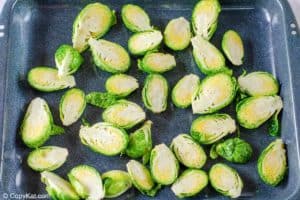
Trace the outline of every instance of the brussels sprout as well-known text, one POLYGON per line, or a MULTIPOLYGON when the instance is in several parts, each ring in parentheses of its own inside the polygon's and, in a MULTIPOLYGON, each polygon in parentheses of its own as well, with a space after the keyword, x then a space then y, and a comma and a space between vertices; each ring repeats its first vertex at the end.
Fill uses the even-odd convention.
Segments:
POLYGON ((133 102, 125 100, 119 100, 118 102, 110 106, 103 112, 102 116, 104 121, 107 122, 111 123, 117 126, 122 128, 129 129, 133 127, 146 119, 146 115, 142 108, 137 104, 133 102))
POLYGON ((201 36, 207 40, 209 40, 212 36, 216 30, 217 26, 219 13, 221 12, 221 6, 218 0, 200 0, 195 6, 193 10, 192 17, 192 27, 195 34, 201 36))
POLYGON ((110 27, 116 23, 116 19, 115 14, 109 7, 103 4, 99 3, 93 3, 89 4, 83 8, 76 18, 74 22, 73 27, 72 39, 73 47, 80 52, 84 51, 88 46, 88 40, 91 38, 99 38, 103 36, 108 31, 110 27))
POLYGON ((145 106, 154 113, 160 113, 166 110, 167 106, 168 90, 168 85, 167 81, 162 75, 154 74, 150 74, 146 78, 142 92, 142 98, 145 106))
POLYGON ((183 108, 185 108, 191 105, 192 101, 193 94, 197 91, 200 83, 200 80, 198 76, 194 74, 188 74, 190 75, 186 75, 179 80, 173 89, 171 95, 173 103, 178 107, 183 108))
POLYGON ((244 53, 244 49, 243 42, 239 34, 236 32, 232 30, 228 30, 224 35, 222 41, 222 47, 223 51, 232 64, 236 66, 239 66, 243 64, 244 53))
POLYGON ((128 41, 128 48, 131 54, 136 55, 145 55, 146 53, 157 49, 160 44, 161 44, 163 37, 161 32, 157 30, 152 30, 154 31, 146 31, 133 34, 128 41))
POLYGON ((202 144, 211 144, 221 139, 227 135, 235 132, 236 128, 236 125, 234 120, 227 114, 212 114, 210 115, 200 116, 192 122, 191 129, 191 136, 197 141, 202 144))
POLYGON ((225 107, 231 103, 235 97, 237 89, 237 84, 235 78, 225 73, 218 73, 218 74, 207 76, 202 82, 199 87, 197 92, 194 95, 192 99, 192 105, 193 113, 205 114, 208 113, 213 113, 225 107))
POLYGON ((117 101, 117 99, 115 95, 108 93, 96 92, 92 92, 87 95, 86 94, 86 99, 87 103, 88 103, 95 106, 102 108, 106 108, 116 103, 117 101))
POLYGON ((218 192, 224 195, 224 196, 228 196, 232 198, 236 198, 240 196, 243 188, 243 183, 237 171, 234 169, 230 167, 225 164, 219 163, 217 163, 212 166, 209 172, 209 176, 210 182, 213 188, 218 192))
POLYGON ((269 144, 263 151, 260 155, 259 157, 257 166, 259 175, 262 180, 267 184, 271 185, 272 186, 277 186, 283 179, 287 171, 286 151, 282 139, 276 139, 276 140, 269 144))
POLYGON ((120 170, 112 170, 102 174, 102 178, 105 189, 105 198, 114 198, 119 196, 125 192, 130 188, 132 187, 132 182, 130 177, 128 173, 120 170))
POLYGON ((105 191, 103 186, 101 177, 98 171, 94 168, 90 166, 86 165, 80 165, 75 167, 68 173, 68 177, 71 184, 81 198, 89 200, 99 200, 105 197, 105 191))
POLYGON ((51 92, 61 90, 67 88, 71 88, 75 86, 76 84, 74 76, 70 75, 65 76, 61 77, 58 74, 58 70, 54 68, 46 67, 42 66, 38 66, 38 67, 33 68, 29 71, 27 79, 30 86, 36 89, 37 90, 45 92, 51 92))
POLYGON ((76 122, 80 117, 84 111, 86 104, 85 95, 83 91, 79 89, 75 88, 68 90, 62 97, 60 101, 59 111, 60 113, 60 118, 63 124, 63 125, 68 126, 76 122))
POLYGON ((46 190, 51 198, 53 199, 64 200, 79 200, 80 198, 75 191, 71 184, 59 176, 54 173, 46 171, 45 171, 41 173, 41 180, 46 186, 46 190))
POLYGON ((106 90, 111 94, 115 95, 119 97, 125 97, 132 93, 134 91, 139 87, 139 83, 138 83, 137 79, 129 75, 123 74, 116 74, 107 79, 105 85, 106 90))
POLYGON ((101 123, 101 122, 95 124, 91 126, 82 126, 80 129, 80 134, 79 132, 80 139, 82 143, 90 148, 94 151, 104 155, 111 156, 116 155, 122 152, 126 149, 128 142, 128 136, 126 132, 122 129, 120 129, 108 123, 101 123))
POLYGON ((173 183, 176 179, 178 175, 179 171, 179 164, 176 158, 170 149, 164 144, 159 144, 161 145, 156 145, 151 152, 150 161, 150 167, 151 173, 155 181, 160 184, 165 185, 169 185, 173 183))
POLYGON ((90 38, 88 42, 90 46, 92 53, 93 59, 96 66, 105 71, 113 73, 121 73, 125 72, 129 69, 131 61, 129 55, 125 49, 121 46, 116 43, 111 42, 103 39, 97 40, 90 38))
POLYGON ((267 72, 257 71, 258 72, 253 72, 246 75, 246 74, 241 75, 238 79, 238 82, 240 90, 245 93, 251 96, 262 96, 275 95, 277 94, 279 90, 279 86, 278 82, 273 75, 267 72))
POLYGON ((190 27, 190 23, 183 17, 178 17, 180 18, 173 19, 170 21, 168 23, 165 29, 164 34, 164 41, 167 46, 173 50, 182 50, 188 47, 192 35, 190 27))
POLYGON ((141 32, 145 31, 152 30, 149 17, 147 13, 140 7, 136 5, 131 4, 127 4, 122 7, 122 9, 121 14, 123 22, 128 29, 133 32, 141 32))
POLYGON ((78 51, 71 46, 69 45, 63 44, 65 45, 62 45, 56 50, 55 55, 55 60, 56 66, 58 69, 58 75, 61 76, 69 75, 74 73, 78 70, 80 66, 83 62, 84 61, 83 58, 78 51))
POLYGON ((196 169, 186 169, 173 184, 171 188, 171 189, 178 198, 182 198, 194 196, 206 187, 208 183, 208 177, 205 171, 200 170, 196 169))

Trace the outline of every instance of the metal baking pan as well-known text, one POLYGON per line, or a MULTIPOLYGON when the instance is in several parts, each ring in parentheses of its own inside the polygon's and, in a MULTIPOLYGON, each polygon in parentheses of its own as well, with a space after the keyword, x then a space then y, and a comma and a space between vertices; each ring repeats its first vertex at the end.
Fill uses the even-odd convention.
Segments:
MULTIPOLYGON (((1 199, 15 199, 13 195, 36 194, 46 194, 44 186, 40 181, 40 175, 30 169, 26 164, 26 157, 30 150, 21 141, 18 132, 21 119, 30 100, 37 96, 43 97, 48 101, 56 123, 60 124, 58 113, 58 103, 64 91, 53 93, 44 93, 36 91, 30 88, 26 80, 26 74, 31 67, 38 65, 54 66, 54 52, 61 43, 71 43, 72 24, 76 15, 90 1, 74 0, 27 0, 11 1, 1 0, 0 5, 0 39, 0 143, 1 150, 0 179, 1 199)), ((262 183, 258 176, 256 169, 256 161, 260 152, 274 139, 267 134, 266 125, 254 130, 241 129, 241 137, 252 144, 255 152, 251 162, 245 165, 228 164, 237 169, 244 181, 245 185, 241 198, 248 199, 300 200, 300 157, 299 153, 300 107, 300 38, 296 22, 288 3, 284 0, 223 0, 221 13, 218 28, 212 40, 215 45, 220 47, 220 41, 223 34, 227 29, 234 29, 240 33, 245 43, 245 64, 240 68, 234 68, 235 75, 240 74, 243 67, 248 71, 262 70, 271 72, 279 79, 281 86, 280 94, 284 100, 284 109, 281 116, 281 135, 287 146, 288 162, 289 169, 285 180, 275 189, 262 183)), ((125 28, 120 19, 120 7, 126 3, 135 3, 143 7, 149 13, 153 24, 162 30, 170 19, 181 16, 190 19, 192 9, 197 0, 146 0, 142 1, 100 0, 117 11, 118 22, 105 37, 126 47, 127 41, 131 33, 125 28)), ((127 156, 117 157, 107 157, 94 153, 80 143, 78 135, 80 121, 66 129, 66 133, 60 136, 53 137, 45 144, 65 146, 69 149, 70 155, 66 163, 55 172, 64 177, 73 166, 80 164, 88 164, 97 168, 101 173, 113 169, 125 169, 125 165, 128 160, 127 156)), ((191 122, 196 116, 191 114, 191 109, 184 110, 175 108, 169 99, 168 110, 158 116, 147 111, 147 117, 154 122, 153 135, 154 144, 163 143, 170 144, 172 138, 178 134, 189 132, 191 122)), ((95 67, 91 60, 90 51, 84 53, 85 63, 76 74, 77 86, 87 92, 94 91, 104 91, 104 82, 109 74, 99 70, 95 67)), ((171 87, 180 77, 191 72, 201 75, 191 55, 191 47, 182 52, 172 52, 176 57, 178 65, 174 70, 165 74, 171 87)), ((84 115, 92 124, 101 120, 101 109, 88 106, 84 115)), ((209 186, 193 199, 227 199, 218 194, 209 186)), ((133 63, 129 73, 137 77, 141 85, 146 75, 137 70, 136 59, 132 59, 133 63)), ((155 199, 177 199, 167 186, 158 193, 155 199)), ((132 189, 118 199, 149 199, 139 194, 136 190, 132 189)), ((129 98, 142 106, 140 89, 129 98)), ((223 110, 234 115, 234 104, 223 110)), ((207 170, 215 161, 209 161, 203 169, 207 170)))

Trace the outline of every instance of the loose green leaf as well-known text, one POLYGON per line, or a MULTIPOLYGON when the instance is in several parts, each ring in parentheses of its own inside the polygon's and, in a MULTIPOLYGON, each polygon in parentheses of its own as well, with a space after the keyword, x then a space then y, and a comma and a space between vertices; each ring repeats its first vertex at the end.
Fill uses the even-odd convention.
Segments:
POLYGON ((109 93, 97 92, 92 92, 87 95, 86 94, 86 99, 87 103, 88 103, 95 106, 102 108, 106 108, 116 103, 117 101, 117 97, 114 95, 109 93))

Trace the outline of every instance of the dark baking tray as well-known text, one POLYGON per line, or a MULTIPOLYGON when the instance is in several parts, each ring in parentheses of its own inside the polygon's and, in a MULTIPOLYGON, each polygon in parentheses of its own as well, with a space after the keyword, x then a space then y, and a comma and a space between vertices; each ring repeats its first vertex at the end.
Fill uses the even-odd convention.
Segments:
MULTIPOLYGON (((0 200, 11 194, 21 195, 26 193, 39 194, 46 194, 44 186, 40 181, 40 175, 27 167, 26 162, 26 156, 30 150, 24 146, 18 134, 19 126, 27 105, 30 100, 37 96, 43 97, 47 100, 54 115, 55 121, 59 125, 58 108, 59 100, 64 91, 53 93, 44 93, 33 90, 26 81, 26 75, 29 69, 37 65, 43 65, 54 66, 54 52, 61 43, 71 43, 71 36, 72 24, 76 15, 90 1, 70 1, 27 0, 11 1, 1 0, 0 5, 0 24, 4 24, 4 37, 0 37, 0 142, 1 146, 0 189, 1 193, 0 200)), ((262 183, 258 176, 256 169, 256 161, 260 152, 274 139, 267 134, 266 125, 254 130, 241 129, 241 137, 250 142, 253 146, 255 153, 249 164, 243 165, 229 164, 238 170, 244 180, 245 186, 241 198, 248 199, 271 199, 275 200, 300 199, 299 135, 300 107, 300 42, 298 28, 291 24, 296 23, 289 6, 285 0, 225 0, 221 1, 223 9, 220 16, 218 28, 212 40, 215 45, 220 47, 220 41, 223 34, 227 29, 235 29, 240 33, 244 41, 246 54, 244 68, 248 71, 262 70, 271 72, 279 79, 281 86, 280 94, 284 100, 284 109, 281 116, 281 135, 287 146, 288 162, 289 168, 287 176, 280 186, 273 188, 262 183)), ((141 5, 149 14, 154 25, 162 29, 170 19, 181 16, 190 19, 192 9, 197 0, 149 0, 139 1, 101 0, 117 11, 118 22, 104 38, 125 45, 131 33, 122 25, 120 17, 120 9, 122 5, 129 2, 141 5)), ((124 169, 128 157, 107 157, 94 153, 80 143, 78 136, 78 132, 81 121, 67 128, 64 135, 52 137, 46 144, 64 146, 69 149, 70 155, 66 163, 55 172, 64 177, 73 166, 80 164, 88 164, 97 168, 101 173, 113 169, 124 169)), ((196 116, 191 114, 191 109, 184 110, 175 108, 169 99, 167 111, 157 116, 147 111, 147 117, 154 121, 153 132, 153 139, 155 144, 163 142, 170 144, 172 138, 180 133, 188 133, 191 122, 196 116)), ((104 91, 104 82, 109 74, 97 69, 91 60, 90 51, 84 53, 85 63, 76 74, 77 87, 83 89, 87 92, 94 91, 104 91)), ((191 47, 182 52, 173 52, 178 63, 176 69, 165 74, 172 87, 181 76, 192 72, 198 74, 202 77, 191 56, 191 47)), ((101 121, 101 109, 88 106, 84 115, 92 123, 101 121)), ((217 194, 210 186, 193 199, 227 199, 217 194)), ((129 73, 137 77, 141 85, 146 75, 137 70, 136 59, 132 59, 133 63, 129 73)), ((163 200, 176 198, 168 187, 164 187, 155 198, 163 200)), ((118 199, 149 199, 132 189, 118 199)), ((141 89, 128 98, 142 105, 141 100, 141 89)), ((233 114, 234 104, 222 111, 233 114)), ((228 63, 234 70, 236 75, 241 74, 241 68, 235 68, 228 63)), ((208 170, 213 163, 209 160, 204 169, 208 170)), ((8 196, 11 200, 16 196, 8 196)))

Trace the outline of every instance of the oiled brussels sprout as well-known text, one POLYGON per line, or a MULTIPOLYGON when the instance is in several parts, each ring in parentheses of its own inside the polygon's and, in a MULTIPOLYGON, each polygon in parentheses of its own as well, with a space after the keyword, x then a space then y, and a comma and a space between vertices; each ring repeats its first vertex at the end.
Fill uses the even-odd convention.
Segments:
POLYGON ((91 38, 88 42, 90 46, 92 53, 93 59, 96 66, 105 71, 113 73, 121 73, 126 72, 129 68, 131 63, 129 55, 125 49, 123 47, 116 43, 105 40, 102 39, 98 40, 91 38))
POLYGON ((186 169, 173 184, 171 188, 171 189, 178 198, 182 198, 194 196, 197 194, 207 186, 208 182, 208 177, 205 171, 200 170, 196 169, 186 169))
POLYGON ((93 200, 99 200, 105 197, 105 191, 103 186, 101 177, 98 171, 93 167, 86 165, 79 165, 75 167, 68 173, 68 177, 71 184, 77 193, 82 199, 93 200))
POLYGON ((137 104, 133 102, 125 100, 119 100, 118 102, 112 105, 105 109, 105 110, 102 114, 103 120, 110 123, 122 128, 129 129, 133 127, 146 119, 146 115, 142 108, 137 104))
POLYGON ((176 65, 176 62, 174 56, 170 54, 165 53, 153 52, 149 52, 151 53, 147 53, 143 58, 138 60, 138 65, 139 69, 148 73, 164 73, 164 72, 172 70, 176 65))
POLYGON ((101 123, 101 122, 95 124, 91 126, 82 126, 79 133, 80 139, 83 144, 87 146, 95 152, 109 156, 111 156, 119 154, 125 150, 127 146, 128 142, 128 136, 126 132, 122 129, 120 129, 108 123, 101 123))
POLYGON ((74 48, 81 52, 88 48, 88 41, 91 37, 96 39, 101 37, 108 31, 110 27, 116 23, 116 19, 114 11, 107 6, 103 4, 99 3, 93 3, 89 4, 83 8, 76 18, 73 25, 72 42, 74 48))
POLYGON ((201 116, 196 119, 192 122, 191 129, 191 136, 197 141, 202 144, 211 144, 221 139, 227 135, 230 134, 234 133, 236 129, 236 125, 234 120, 227 114, 210 114, 212 115, 207 115, 201 116))
POLYGON ((162 75, 154 74, 150 74, 146 78, 142 92, 142 97, 145 107, 155 113, 160 113, 166 110, 167 106, 168 90, 168 85, 167 81, 162 75))
POLYGON ((244 53, 244 49, 243 42, 239 34, 236 32, 232 30, 228 30, 224 35, 222 41, 222 49, 226 56, 233 65, 238 66, 242 65, 243 63, 244 53))
POLYGON ((108 92, 109 93, 115 95, 119 97, 125 97, 127 96, 136 90, 139 86, 137 79, 132 76, 124 74, 117 74, 110 77, 106 80, 105 87, 108 92))
POLYGON ((97 92, 92 92, 87 95, 86 94, 86 99, 87 103, 88 103, 95 106, 102 108, 106 108, 116 103, 117 101, 117 97, 114 95, 109 93, 97 92))
POLYGON ((218 73, 218 74, 207 76, 201 83, 197 91, 194 95, 192 99, 192 105, 193 113, 205 114, 209 113, 213 113, 225 107, 231 103, 235 97, 237 89, 237 84, 235 78, 225 73, 218 73))
POLYGON ((232 198, 236 198, 240 196, 243 188, 243 182, 238 173, 236 170, 232 168, 225 164, 219 163, 217 163, 212 166, 209 172, 209 179, 212 186, 215 190, 225 196, 231 197, 232 198))
POLYGON ((200 80, 198 76, 194 74, 188 74, 190 75, 186 75, 179 80, 174 87, 171 95, 173 103, 178 107, 183 108, 185 108, 191 105, 192 101, 193 94, 198 90, 200 84, 200 80))
POLYGON ((285 175, 287 170, 287 166, 286 151, 282 139, 276 139, 276 140, 269 144, 263 151, 260 155, 259 157, 257 166, 259 175, 262 180, 267 184, 271 185, 272 186, 277 186, 283 179, 285 175))
POLYGON ((65 75, 67 76, 60 77, 57 69, 48 67, 40 66, 33 68, 29 71, 27 78, 29 85, 37 90, 45 92, 51 92, 61 90, 67 88, 71 88, 75 86, 76 84, 74 76, 70 75, 65 75))
POLYGON ((170 21, 168 23, 165 29, 164 34, 164 41, 167 46, 173 50, 181 50, 185 49, 189 45, 192 35, 190 27, 190 23, 183 17, 178 17, 180 18, 173 19, 170 21))

